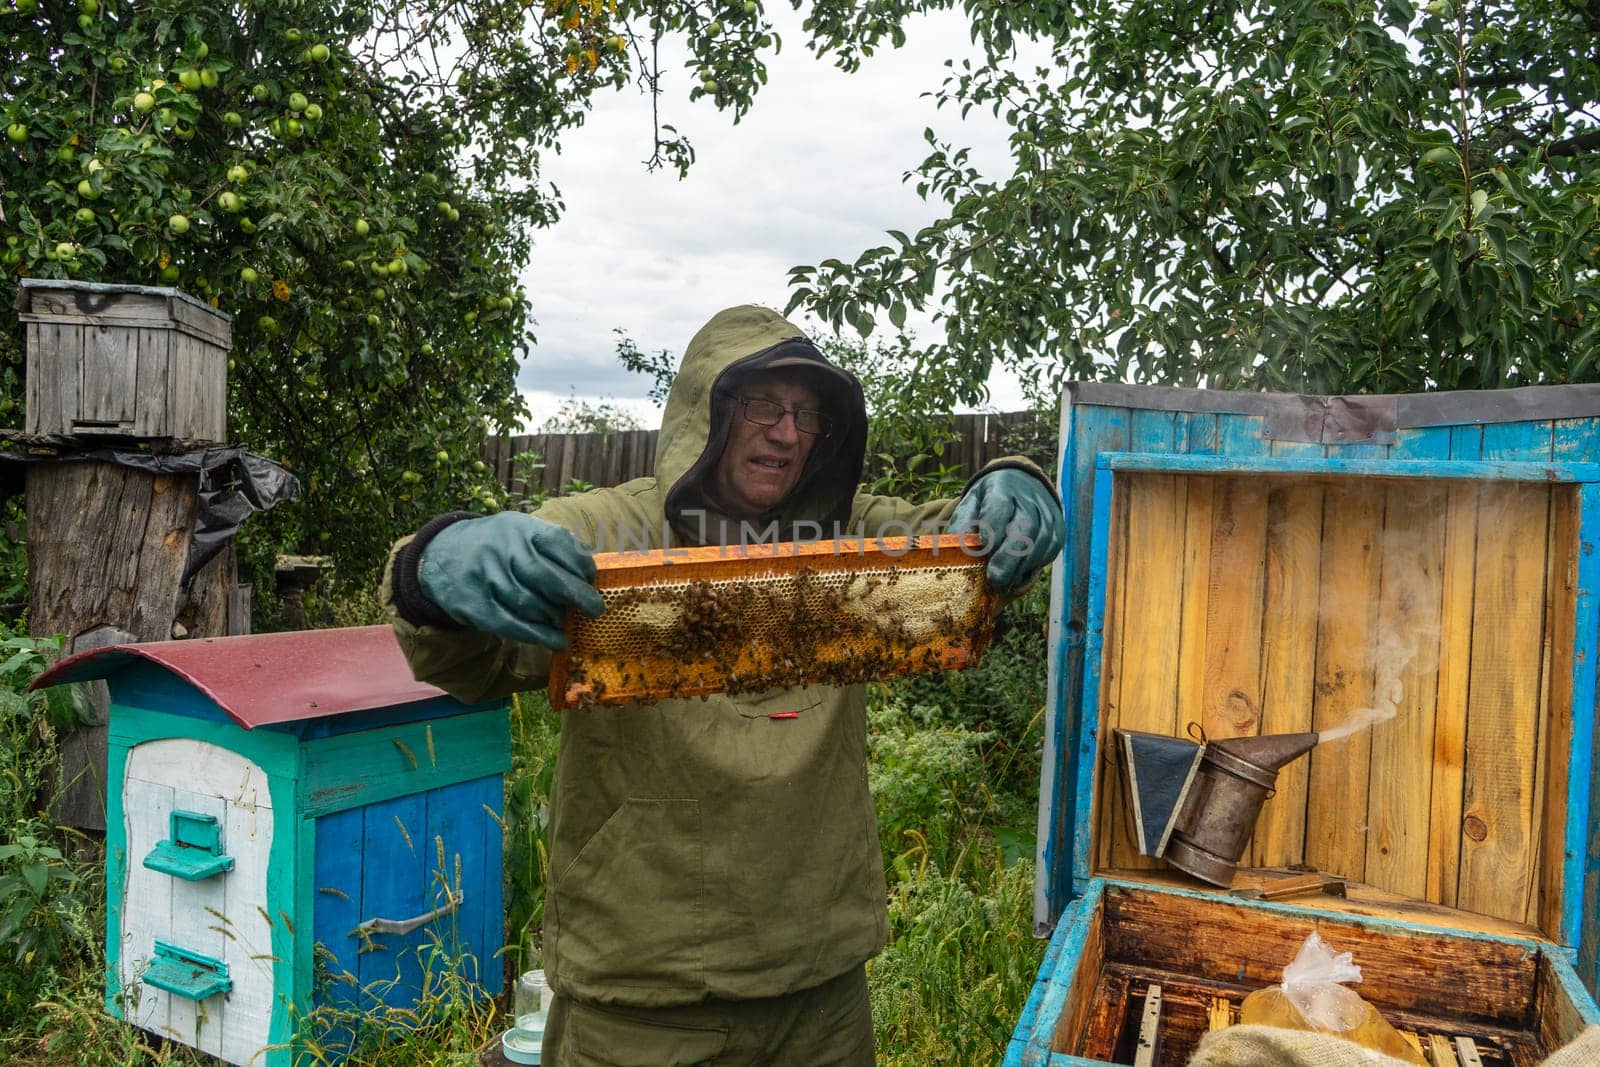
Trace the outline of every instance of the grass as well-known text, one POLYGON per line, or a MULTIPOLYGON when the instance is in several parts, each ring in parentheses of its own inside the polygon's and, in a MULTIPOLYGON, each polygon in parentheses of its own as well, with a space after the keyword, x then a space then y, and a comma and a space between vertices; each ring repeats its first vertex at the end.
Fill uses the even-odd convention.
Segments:
MULTIPOLYGON (((1042 958, 1044 943, 1032 937, 1033 836, 1044 685, 1043 590, 1008 608, 1002 634, 981 667, 965 672, 871 687, 869 765, 889 886, 890 943, 868 966, 881 1064, 989 1064, 999 1061, 1042 958)), ((0 1062, 26 1067, 211 1065, 212 1059, 119 1022, 102 1010, 104 947, 103 863, 50 826, 47 815, 57 739, 70 720, 70 707, 20 695, 44 657, 30 646, 0 653, 0 843, 6 846, 27 836, 58 846, 63 858, 32 857, 47 868, 43 892, 15 905, 32 887, 15 858, 0 861, 0 918, 11 900, 42 947, 20 960, 17 930, 0 939, 0 1062)), ((499 961, 452 960, 437 947, 436 976, 417 1010, 359 1017, 325 1008, 309 1021, 314 1037, 302 1059, 308 1065, 328 1061, 335 1038, 358 1041, 350 1064, 395 1067, 465 1065, 506 1026, 504 1005, 474 999, 461 975, 475 973, 481 962, 513 974, 537 959, 548 865, 546 826, 559 720, 540 694, 518 697, 513 712, 514 767, 507 777, 505 858, 508 947, 499 961)))

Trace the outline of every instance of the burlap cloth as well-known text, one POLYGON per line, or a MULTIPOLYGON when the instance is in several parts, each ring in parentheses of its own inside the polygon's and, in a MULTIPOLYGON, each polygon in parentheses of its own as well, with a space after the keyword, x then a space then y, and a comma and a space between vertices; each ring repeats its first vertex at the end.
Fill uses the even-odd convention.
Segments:
MULTIPOLYGON (((1306 1031, 1289 1030, 1272 1027, 1238 1025, 1208 1033, 1201 1041, 1189 1063, 1189 1067, 1411 1067, 1403 1061, 1362 1047, 1343 1039, 1306 1031)), ((1600 1025, 1590 1025, 1578 1037, 1543 1061, 1542 1067, 1600 1067, 1600 1025)))

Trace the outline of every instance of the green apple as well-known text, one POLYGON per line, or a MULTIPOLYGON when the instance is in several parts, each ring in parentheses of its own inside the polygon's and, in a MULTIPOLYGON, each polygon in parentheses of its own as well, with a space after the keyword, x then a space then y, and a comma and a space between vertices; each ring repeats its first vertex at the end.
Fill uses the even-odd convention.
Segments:
POLYGON ((87 207, 80 207, 75 213, 75 217, 79 223, 92 223, 95 219, 95 214, 93 210, 87 207))
POLYGON ((57 158, 58 162, 71 164, 76 158, 76 152, 71 144, 60 146, 57 151, 57 158))
POLYGON ((381 326, 381 318, 375 313, 369 313, 366 317, 368 325, 373 328, 377 328, 381 326))
POLYGON ((304 128, 303 123, 297 118, 289 118, 284 123, 284 130, 289 137, 296 138, 302 135, 304 128))
POLYGON ((312 46, 309 50, 310 58, 314 61, 319 63, 328 61, 330 54, 330 50, 326 44, 320 43, 312 46))
POLYGON ((263 83, 257 83, 252 87, 251 92, 252 97, 258 102, 264 102, 270 99, 271 91, 269 87, 263 83))
POLYGON ((94 27, 95 21, 93 16, 85 13, 80 13, 76 19, 78 25, 81 31, 87 33, 94 27))
POLYGON ((184 215, 179 213, 175 213, 168 219, 168 227, 174 234, 181 235, 189 231, 191 224, 189 219, 184 215))
POLYGON ((96 158, 91 157, 84 163, 84 169, 86 173, 91 175, 99 171, 104 169, 104 164, 96 158))
POLYGON ((196 51, 196 55, 198 59, 203 60, 209 56, 209 45, 203 40, 198 43, 196 51))
POLYGON ((180 72, 178 79, 180 84, 186 89, 192 91, 197 90, 202 86, 200 71, 191 68, 180 72))
POLYGON ((37 5, 36 0, 14 0, 15 4, 15 8, 18 13, 24 15, 33 13, 36 9, 37 5))
POLYGON ((370 233, 370 225, 366 219, 358 219, 354 225, 355 232, 358 236, 365 237, 370 233))
POLYGON ((396 275, 405 274, 408 269, 405 259, 400 258, 395 258, 388 263, 387 272, 392 275, 396 275))
POLYGON ((26 141, 29 133, 28 128, 25 124, 18 122, 13 122, 7 125, 6 132, 7 136, 13 143, 20 143, 26 141))
POLYGON ((448 451, 442 449, 436 452, 435 458, 437 463, 442 464, 448 463, 450 459, 448 451))
POLYGON ((278 323, 271 315, 262 315, 258 320, 258 325, 262 332, 268 334, 276 333, 278 329, 278 323))
POLYGON ((371 291, 371 298, 376 302, 383 302, 387 297, 387 292, 382 286, 374 286, 371 291))
POLYGON ((200 70, 201 85, 205 88, 215 88, 219 82, 219 77, 216 71, 208 68, 200 70))
POLYGON ((228 180, 233 183, 241 183, 247 180, 248 176, 248 170, 241 164, 235 164, 229 168, 226 175, 228 180))
POLYGON ((759 6, 756 0, 744 0, 743 7, 744 14, 751 15, 756 13, 759 6))
POLYGON ((136 110, 142 113, 149 113, 155 106, 155 97, 149 92, 142 91, 134 95, 133 101, 133 105, 136 110))
POLYGON ((86 14, 93 15, 98 13, 100 9, 100 5, 99 0, 79 0, 79 10, 86 14))
POLYGON ((175 283, 180 279, 181 273, 179 268, 174 264, 170 264, 161 270, 159 276, 162 281, 170 283, 175 283))
POLYGON ((91 181, 84 179, 78 182, 76 187, 78 195, 84 199, 93 200, 97 199, 100 195, 99 191, 95 189, 91 181))
POLYGON ((313 102, 308 104, 304 109, 304 115, 305 119, 315 122, 320 120, 323 116, 323 109, 317 104, 313 102))
POLYGON ((300 41, 302 35, 300 29, 291 27, 285 30, 283 35, 285 40, 292 43, 300 41))
POLYGON ((76 246, 71 242, 64 241, 56 244, 55 248, 55 252, 58 258, 65 259, 72 258, 76 252, 76 246))
POLYGON ((218 196, 218 205, 222 210, 231 214, 240 211, 243 206, 243 200, 239 195, 231 191, 225 191, 218 196))
POLYGON ((246 284, 255 284, 259 279, 259 273, 253 268, 246 266, 240 270, 240 278, 246 284))
POLYGON ((232 111, 228 111, 223 114, 222 119, 226 125, 237 128, 241 126, 243 121, 242 117, 239 113, 232 111))
POLYGON ((303 93, 297 92, 292 92, 288 99, 288 105, 291 111, 297 112, 301 112, 305 110, 308 104, 308 99, 303 93))

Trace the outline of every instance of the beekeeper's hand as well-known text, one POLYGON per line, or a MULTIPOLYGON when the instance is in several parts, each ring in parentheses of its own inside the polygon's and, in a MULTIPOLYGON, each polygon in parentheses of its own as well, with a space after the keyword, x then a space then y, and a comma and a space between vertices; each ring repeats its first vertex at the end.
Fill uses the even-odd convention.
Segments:
POLYGON ((597 569, 589 549, 562 526, 518 512, 502 512, 494 515, 454 522, 427 542, 417 572, 422 591, 444 612, 463 625, 556 650, 566 649, 568 642, 562 626, 567 608, 574 605, 590 618, 600 616, 605 604, 593 584, 597 569))
POLYGON ((1041 479, 1022 469, 1004 468, 982 476, 970 486, 951 517, 949 528, 954 533, 978 531, 989 560, 985 574, 991 586, 1001 593, 1021 588, 1056 557, 1065 541, 1065 524, 1058 499, 1041 479))

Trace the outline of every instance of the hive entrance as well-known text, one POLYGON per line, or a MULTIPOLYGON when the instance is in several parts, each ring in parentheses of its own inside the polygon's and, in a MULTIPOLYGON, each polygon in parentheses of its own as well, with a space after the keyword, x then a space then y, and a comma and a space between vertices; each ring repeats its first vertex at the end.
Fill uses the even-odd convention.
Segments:
POLYGON ((552 666, 549 695, 555 708, 634 703, 723 692, 738 694, 811 684, 844 685, 902 674, 965 667, 980 658, 992 629, 995 606, 984 577, 984 560, 969 554, 962 537, 950 535, 937 538, 892 538, 598 555, 596 584, 607 606, 599 619, 572 618, 567 629, 571 646, 552 666))

